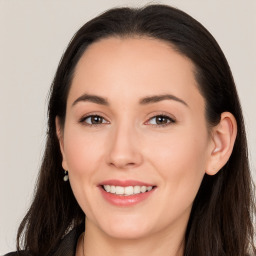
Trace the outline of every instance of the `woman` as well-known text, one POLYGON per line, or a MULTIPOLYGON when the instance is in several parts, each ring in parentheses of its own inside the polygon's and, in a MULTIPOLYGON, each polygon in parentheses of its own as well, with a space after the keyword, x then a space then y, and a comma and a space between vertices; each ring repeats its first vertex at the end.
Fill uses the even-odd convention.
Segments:
POLYGON ((236 256, 255 255, 256 251, 253 241, 253 227, 252 220, 255 209, 247 153, 246 138, 241 110, 235 86, 229 66, 218 44, 204 27, 182 11, 164 5, 151 5, 140 9, 119 8, 110 10, 85 24, 75 35, 63 56, 52 85, 49 106, 48 138, 34 201, 19 228, 17 240, 20 255, 150 255, 187 256, 214 255, 236 256), (24 247, 20 246, 24 235, 24 247))

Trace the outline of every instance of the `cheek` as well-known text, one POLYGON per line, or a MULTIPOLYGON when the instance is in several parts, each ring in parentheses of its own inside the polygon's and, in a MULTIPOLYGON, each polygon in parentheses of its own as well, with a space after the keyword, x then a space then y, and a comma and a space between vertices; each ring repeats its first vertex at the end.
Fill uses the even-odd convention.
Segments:
POLYGON ((64 137, 64 149, 66 162, 70 172, 74 175, 82 175, 86 174, 87 175, 91 172, 96 169, 98 164, 99 164, 102 157, 102 150, 104 147, 103 145, 104 141, 101 134, 89 134, 84 132, 83 129, 75 129, 72 127, 66 127, 66 131, 64 137))
POLYGON ((64 142, 64 146, 65 160, 68 168, 69 174, 69 179, 72 190, 77 201, 80 206, 89 217, 93 211, 92 205, 95 204, 91 202, 92 198, 91 196, 93 191, 97 189, 95 181, 95 173, 100 169, 100 164, 102 163, 103 159, 102 149, 104 148, 103 144, 104 140, 100 134, 91 134, 85 133, 83 129, 70 125, 65 127, 64 142))
POLYGON ((162 164, 165 168, 169 168, 175 172, 175 170, 180 172, 182 168, 183 170, 198 168, 205 166, 205 161, 207 157, 207 132, 203 130, 200 130, 200 134, 195 130, 194 133, 192 129, 181 129, 162 136, 154 137, 153 136, 149 144, 154 145, 154 147, 150 146, 150 151, 147 153, 151 154, 150 158, 155 159, 154 163, 162 164))
POLYGON ((171 194, 173 199, 175 200, 174 205, 181 204, 183 200, 185 204, 192 203, 200 186, 203 177, 205 172, 205 168, 207 160, 207 131, 201 130, 200 136, 195 128, 194 133, 192 129, 186 131, 181 131, 167 137, 160 139, 156 142, 152 141, 151 144, 156 145, 155 150, 150 152, 149 160, 156 168, 164 181, 164 186, 167 194, 171 194))

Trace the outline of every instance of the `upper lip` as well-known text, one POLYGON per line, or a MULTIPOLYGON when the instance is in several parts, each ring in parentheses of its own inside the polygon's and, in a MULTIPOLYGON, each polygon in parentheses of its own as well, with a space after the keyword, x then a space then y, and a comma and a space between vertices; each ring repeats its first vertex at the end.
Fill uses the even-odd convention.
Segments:
POLYGON ((105 185, 122 186, 122 187, 131 186, 155 186, 155 185, 148 183, 143 182, 135 180, 120 180, 112 179, 110 180, 106 180, 102 182, 99 184, 100 186, 105 185))

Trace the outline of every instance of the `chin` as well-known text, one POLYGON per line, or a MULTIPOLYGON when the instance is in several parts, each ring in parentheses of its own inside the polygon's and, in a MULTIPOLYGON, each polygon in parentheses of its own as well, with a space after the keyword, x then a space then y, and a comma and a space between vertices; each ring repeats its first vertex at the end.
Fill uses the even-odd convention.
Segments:
POLYGON ((135 222, 135 220, 131 218, 127 219, 127 218, 123 219, 123 218, 119 219, 117 218, 113 221, 109 221, 105 223, 101 223, 104 225, 100 225, 100 229, 101 229, 109 236, 113 238, 122 239, 137 239, 142 238, 146 236, 150 233, 151 228, 147 224, 145 220, 145 218, 140 218, 140 220, 137 219, 135 222))
POLYGON ((144 237, 149 234, 148 233, 147 231, 140 229, 137 228, 139 227, 128 227, 123 229, 112 227, 106 231, 107 235, 108 235, 113 238, 118 239, 128 240, 139 239, 144 237))

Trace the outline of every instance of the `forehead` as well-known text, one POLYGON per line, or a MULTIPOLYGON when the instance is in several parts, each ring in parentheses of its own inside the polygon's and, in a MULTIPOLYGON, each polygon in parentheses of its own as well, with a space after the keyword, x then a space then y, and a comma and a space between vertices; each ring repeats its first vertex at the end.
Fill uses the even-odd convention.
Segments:
POLYGON ((176 51, 172 45, 160 40, 149 38, 127 38, 111 37, 99 41, 90 45, 83 54, 76 67, 70 91, 70 98, 74 98, 83 93, 88 93, 101 95, 107 98, 113 96, 123 97, 131 95, 141 97, 152 94, 158 94, 171 93, 179 97, 188 98, 192 99, 195 95, 197 98, 199 93, 194 75, 194 65, 190 60, 176 51))
POLYGON ((109 38, 102 39, 90 45, 89 46, 84 53, 78 63, 75 70, 75 76, 79 75, 80 71, 84 72, 85 69, 90 67, 92 71, 94 67, 107 69, 106 64, 111 64, 111 69, 116 63, 116 68, 119 67, 123 69, 128 68, 126 72, 135 70, 139 68, 141 72, 153 66, 153 68, 158 72, 157 65, 162 69, 169 71, 175 69, 175 65, 177 67, 183 66, 183 69, 188 71, 194 71, 194 66, 192 61, 174 49, 175 47, 165 41, 148 37, 133 37, 129 38, 111 37, 109 38))

